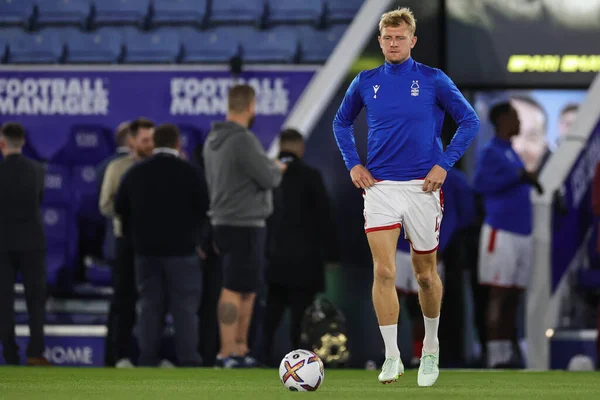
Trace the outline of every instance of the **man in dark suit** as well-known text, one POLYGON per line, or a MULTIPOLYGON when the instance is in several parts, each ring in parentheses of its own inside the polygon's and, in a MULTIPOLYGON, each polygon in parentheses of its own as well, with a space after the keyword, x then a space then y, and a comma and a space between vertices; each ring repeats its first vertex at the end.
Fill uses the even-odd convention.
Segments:
POLYGON ((25 143, 25 131, 22 125, 8 122, 4 124, 0 131, 0 150, 5 158, 0 163, 0 341, 2 342, 4 358, 7 364, 20 364, 20 359, 15 337, 14 302, 14 285, 17 272, 21 272, 29 317, 30 338, 27 350, 27 365, 50 365, 44 356, 44 333, 46 290, 46 242, 40 209, 44 188, 45 171, 42 165, 23 156, 22 149, 25 143))
POLYGON ((131 168, 124 176, 115 201, 115 210, 122 220, 125 234, 131 236, 135 253, 135 270, 139 299, 138 338, 140 350, 138 366, 157 366, 159 359, 160 342, 167 299, 170 311, 174 319, 176 355, 180 366, 200 366, 202 361, 198 351, 198 310, 200 305, 202 282, 201 264, 197 252, 198 238, 208 210, 208 195, 203 177, 195 167, 181 158, 179 129, 174 125, 165 124, 156 128, 154 135, 155 149, 152 158, 131 168))
POLYGON ((291 343, 294 348, 299 348, 301 325, 304 311, 314 300, 316 294, 325 290, 325 262, 335 253, 337 248, 330 202, 320 172, 304 163, 302 159, 305 147, 302 135, 297 130, 287 129, 280 134, 280 149, 279 160, 289 165, 280 186, 274 190, 274 213, 268 221, 268 235, 267 248, 268 264, 267 277, 268 289, 264 329, 265 362, 271 363, 271 353, 275 332, 287 307, 291 310, 291 343))

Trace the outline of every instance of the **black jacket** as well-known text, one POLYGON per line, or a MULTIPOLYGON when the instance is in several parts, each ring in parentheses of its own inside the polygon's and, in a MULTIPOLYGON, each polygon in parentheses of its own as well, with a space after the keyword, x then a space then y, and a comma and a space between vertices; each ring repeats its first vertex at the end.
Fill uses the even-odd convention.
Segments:
POLYGON ((131 237, 136 254, 147 256, 159 256, 164 257, 187 256, 195 253, 201 228, 205 220, 208 207, 208 196, 204 179, 199 170, 186 161, 172 155, 159 153, 131 168, 123 177, 115 201, 115 211, 122 219, 125 233, 131 237))
POLYGON ((267 281, 317 291, 325 291, 325 276, 324 265, 330 253, 338 249, 330 203, 320 172, 306 164, 292 153, 280 153, 280 159, 288 164, 288 168, 284 175, 280 186, 274 190, 274 212, 268 221, 268 235, 267 254, 269 262, 267 281))
POLYGON ((6 252, 11 251, 40 251, 46 249, 46 242, 40 208, 44 191, 45 170, 42 164, 19 155, 10 155, 0 162, 0 251, 6 252))

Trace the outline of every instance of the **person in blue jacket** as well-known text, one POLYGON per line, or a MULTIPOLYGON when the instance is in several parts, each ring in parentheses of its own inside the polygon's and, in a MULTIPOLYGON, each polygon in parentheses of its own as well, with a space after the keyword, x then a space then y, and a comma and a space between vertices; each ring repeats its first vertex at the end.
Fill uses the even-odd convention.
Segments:
POLYGON ((533 245, 532 240, 532 222, 531 185, 540 193, 544 192, 533 172, 527 172, 524 164, 511 145, 511 139, 519 133, 520 123, 517 113, 510 103, 506 102, 495 105, 490 111, 489 118, 495 129, 495 136, 481 151, 478 158, 474 178, 474 186, 483 197, 485 217, 480 236, 479 261, 479 284, 490 286, 489 299, 486 316, 487 332, 487 367, 502 367, 509 363, 513 355, 512 339, 516 334, 516 315, 521 293, 527 287, 532 266, 533 245))
POLYGON ((436 269, 436 253, 442 213, 440 190, 448 171, 464 153, 479 129, 479 120, 473 109, 451 80, 441 70, 429 67, 413 60, 411 50, 416 43, 414 15, 407 7, 382 14, 379 26, 379 43, 386 61, 378 68, 360 72, 349 87, 333 122, 334 135, 353 183, 358 188, 364 189, 365 230, 372 254, 374 267, 373 301, 386 351, 386 359, 378 378, 383 384, 395 382, 404 372, 397 343, 398 299, 395 288, 395 255, 401 224, 411 244, 412 261, 419 285, 419 296, 425 324, 425 338, 417 382, 421 386, 433 386, 439 375, 439 347, 438 332, 442 292, 442 284, 436 269), (355 143, 353 122, 364 107, 368 128, 368 150, 366 166, 362 165, 355 143), (458 129, 446 151, 442 150, 440 136, 445 112, 449 113, 458 125, 458 129))

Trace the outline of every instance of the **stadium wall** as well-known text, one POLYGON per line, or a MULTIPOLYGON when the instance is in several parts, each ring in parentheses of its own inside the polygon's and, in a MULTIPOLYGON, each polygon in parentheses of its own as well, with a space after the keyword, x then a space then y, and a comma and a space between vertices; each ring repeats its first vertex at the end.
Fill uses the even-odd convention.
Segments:
POLYGON ((546 370, 550 368, 550 339, 558 325, 557 317, 560 312, 561 301, 556 301, 564 295, 564 289, 569 270, 581 267, 585 262, 585 252, 581 250, 586 247, 593 221, 590 214, 589 194, 595 166, 600 159, 600 73, 594 80, 580 109, 571 131, 558 147, 549 160, 539 179, 546 192, 541 196, 533 195, 534 213, 534 263, 531 283, 527 295, 526 318, 527 353, 527 368, 538 370, 546 370))

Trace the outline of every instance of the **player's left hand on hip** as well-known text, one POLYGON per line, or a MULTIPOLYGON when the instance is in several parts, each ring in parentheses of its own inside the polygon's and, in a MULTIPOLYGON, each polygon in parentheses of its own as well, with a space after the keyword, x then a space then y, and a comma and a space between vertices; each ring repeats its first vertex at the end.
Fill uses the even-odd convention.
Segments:
POLYGON ((447 173, 448 172, 441 167, 436 164, 430 171, 426 177, 423 184, 422 189, 425 192, 432 192, 437 190, 441 188, 446 178, 447 173))

